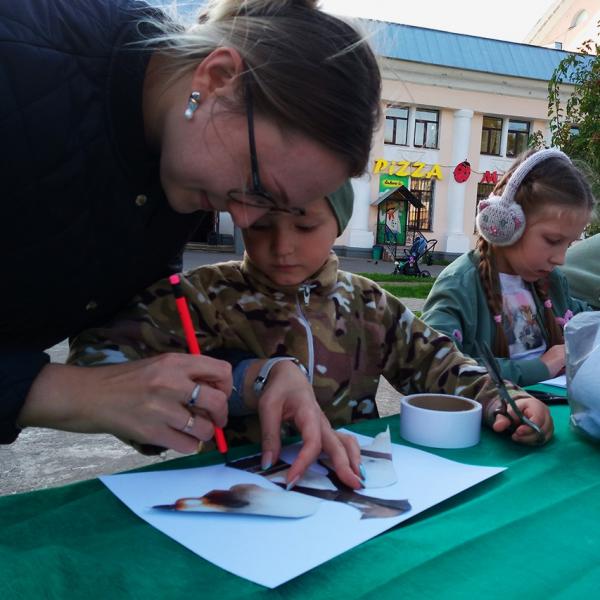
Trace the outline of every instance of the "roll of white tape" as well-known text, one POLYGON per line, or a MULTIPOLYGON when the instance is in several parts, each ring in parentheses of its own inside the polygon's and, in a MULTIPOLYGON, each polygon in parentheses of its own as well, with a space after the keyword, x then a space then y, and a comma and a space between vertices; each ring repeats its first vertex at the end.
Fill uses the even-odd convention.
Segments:
POLYGON ((464 448, 476 445, 480 439, 480 435, 482 416, 482 406, 473 400, 458 396, 439 394, 415 394, 401 397, 400 432, 402 437, 409 442, 421 445, 438 448, 464 448))

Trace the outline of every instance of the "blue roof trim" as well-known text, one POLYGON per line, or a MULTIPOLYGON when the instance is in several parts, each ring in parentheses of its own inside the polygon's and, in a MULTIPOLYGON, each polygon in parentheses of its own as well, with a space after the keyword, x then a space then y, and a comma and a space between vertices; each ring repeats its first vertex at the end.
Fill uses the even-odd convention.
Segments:
POLYGON ((383 57, 421 63, 495 74, 548 81, 561 60, 570 54, 569 52, 525 44, 479 37, 394 23, 360 19, 360 23, 367 34, 376 52, 383 57))

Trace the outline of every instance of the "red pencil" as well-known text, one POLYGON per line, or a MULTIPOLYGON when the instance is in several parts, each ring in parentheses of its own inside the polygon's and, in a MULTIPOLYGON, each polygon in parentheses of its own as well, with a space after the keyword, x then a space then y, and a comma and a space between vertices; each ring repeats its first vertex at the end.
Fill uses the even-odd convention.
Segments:
MULTIPOLYGON (((169 277, 169 281, 172 286, 176 304, 179 314, 190 354, 196 355, 200 355, 201 351, 194 330, 188 305, 182 290, 179 275, 176 274, 169 277)), ((228 449, 227 443, 222 428, 215 426, 215 438, 218 450, 223 454, 227 453, 228 449)))

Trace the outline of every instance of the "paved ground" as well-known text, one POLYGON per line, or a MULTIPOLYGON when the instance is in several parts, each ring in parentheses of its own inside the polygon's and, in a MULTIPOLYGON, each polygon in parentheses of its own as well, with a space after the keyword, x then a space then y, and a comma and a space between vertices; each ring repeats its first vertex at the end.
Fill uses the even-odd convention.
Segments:
MULTIPOLYGON (((31 428, 25 430, 14 444, 0 447, 0 495, 4 495, 56 486, 120 471, 173 458, 180 455, 170 450, 164 458, 146 458, 110 435, 77 434, 44 429, 31 428)), ((352 272, 369 272, 390 273, 394 268, 389 262, 352 258, 340 258, 341 267, 352 272)), ((193 251, 185 253, 184 264, 186 269, 203 264, 210 264, 223 260, 238 259, 239 255, 217 252, 193 251)), ((381 415, 390 415, 398 412, 398 393, 382 378, 376 399, 381 415)), ((53 362, 64 362, 67 352, 67 343, 63 342, 50 350, 53 362)), ((406 304, 413 310, 421 310, 423 300, 407 299, 406 304)), ((441 267, 433 266, 428 268, 434 276, 441 272, 441 267)))

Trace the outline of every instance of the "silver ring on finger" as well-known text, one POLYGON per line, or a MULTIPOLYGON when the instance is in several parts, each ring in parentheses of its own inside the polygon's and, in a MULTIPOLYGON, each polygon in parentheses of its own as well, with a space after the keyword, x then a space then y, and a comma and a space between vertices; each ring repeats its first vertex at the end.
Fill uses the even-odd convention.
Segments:
POLYGON ((188 433, 193 429, 195 421, 195 416, 191 414, 190 415, 185 425, 182 429, 181 431, 185 433, 188 433))
POLYGON ((190 397, 188 401, 187 402, 187 406, 192 407, 196 406, 199 397, 201 386, 201 384, 197 383, 194 387, 190 397))

